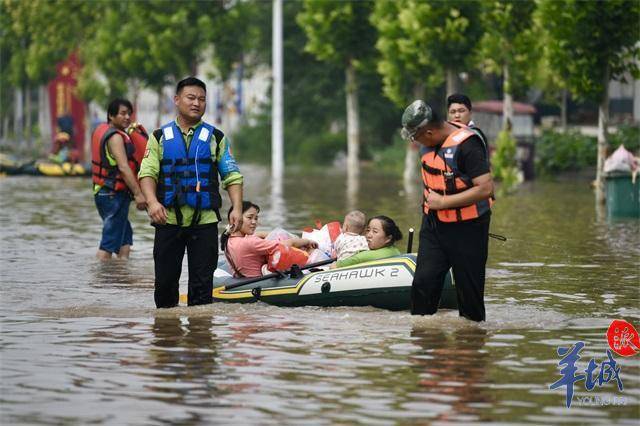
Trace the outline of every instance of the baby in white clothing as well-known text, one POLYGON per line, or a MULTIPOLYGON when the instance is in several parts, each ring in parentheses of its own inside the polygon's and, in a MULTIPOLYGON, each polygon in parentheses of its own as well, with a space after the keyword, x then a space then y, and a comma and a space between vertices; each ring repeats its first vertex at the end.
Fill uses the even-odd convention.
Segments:
POLYGON ((334 243, 337 260, 342 260, 354 255, 359 252, 369 250, 368 244, 365 237, 361 234, 364 232, 366 224, 366 219, 365 214, 357 210, 355 210, 350 212, 345 216, 342 227, 343 233, 338 236, 334 243))

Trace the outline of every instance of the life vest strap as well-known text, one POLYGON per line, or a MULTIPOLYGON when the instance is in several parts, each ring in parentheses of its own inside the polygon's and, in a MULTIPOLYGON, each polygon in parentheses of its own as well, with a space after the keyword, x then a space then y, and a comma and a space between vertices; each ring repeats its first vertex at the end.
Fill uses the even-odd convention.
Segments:
MULTIPOLYGON (((160 165, 163 166, 171 165, 174 166, 186 166, 195 164, 196 162, 194 158, 190 158, 186 159, 183 158, 179 159, 160 159, 160 165)), ((197 161, 200 164, 213 164, 212 158, 198 158, 197 161)))
POLYGON ((199 176, 193 171, 186 170, 184 171, 175 171, 175 169, 173 169, 169 172, 164 174, 164 177, 169 178, 174 177, 191 178, 195 178, 199 176))
MULTIPOLYGON (((165 185, 161 187, 166 191, 177 190, 174 192, 187 193, 199 193, 196 191, 197 185, 180 185, 176 186, 172 185, 165 185)), ((200 186, 200 193, 205 193, 214 191, 216 188, 216 186, 210 185, 200 186)))
POLYGON ((429 174, 434 175, 441 175, 441 170, 430 166, 423 162, 422 161, 422 166, 425 171, 429 174))

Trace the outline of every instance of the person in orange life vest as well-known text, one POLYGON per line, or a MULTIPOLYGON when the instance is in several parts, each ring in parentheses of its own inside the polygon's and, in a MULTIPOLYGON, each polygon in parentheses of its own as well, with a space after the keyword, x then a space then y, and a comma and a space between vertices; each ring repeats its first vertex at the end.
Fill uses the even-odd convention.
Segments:
POLYGON ((268 233, 256 230, 258 223, 260 207, 249 201, 243 201, 242 206, 243 213, 242 224, 238 230, 225 232, 221 238, 221 246, 230 267, 235 277, 258 277, 278 269, 283 270, 288 269, 294 262, 301 266, 308 260, 308 251, 317 248, 317 243, 308 239, 298 238, 291 238, 283 241, 269 240, 264 239, 268 233), (274 268, 273 262, 275 252, 279 252, 279 258, 274 261, 281 264, 281 268, 274 268))
POLYGON ((222 204, 220 185, 228 192, 232 207, 229 221, 233 230, 242 223, 242 199, 243 177, 231 152, 229 139, 221 130, 202 120, 206 107, 206 84, 195 77, 187 77, 177 83, 174 99, 177 115, 176 119, 151 132, 138 177, 149 206, 147 211, 155 230, 153 257, 155 274, 154 299, 157 308, 169 308, 179 305, 179 283, 185 251, 189 260, 187 304, 191 306, 212 303, 213 276, 218 263, 218 223, 220 219, 219 210, 222 204))
POLYGON ((133 233, 128 217, 129 207, 132 195, 138 210, 144 210, 146 206, 145 198, 142 192, 137 179, 138 165, 134 158, 135 148, 125 130, 131 124, 132 105, 127 99, 114 99, 107 107, 107 123, 99 126, 92 135, 92 166, 94 190, 94 198, 98 212, 103 221, 103 226, 101 242, 96 257, 102 260, 110 259, 115 252, 118 258, 128 258, 133 240, 133 233))
POLYGON ((437 311, 446 273, 452 267, 455 281, 460 315, 474 321, 482 321, 486 319, 484 299, 485 268, 488 252, 488 238, 493 190, 493 184, 486 148, 478 135, 469 128, 461 124, 444 121, 422 100, 416 100, 405 109, 402 118, 402 132, 404 137, 425 146, 427 151, 422 157, 422 174, 424 186, 423 207, 423 217, 419 238, 419 247, 411 297, 411 312, 415 315, 432 315, 437 311))

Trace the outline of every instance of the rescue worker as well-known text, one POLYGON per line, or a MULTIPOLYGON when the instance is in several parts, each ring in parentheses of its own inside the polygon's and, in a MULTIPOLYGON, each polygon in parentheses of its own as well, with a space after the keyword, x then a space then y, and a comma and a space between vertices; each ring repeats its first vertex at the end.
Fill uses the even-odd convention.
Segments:
POLYGON ((478 133, 478 134, 487 147, 487 139, 481 129, 477 127, 472 119, 472 104, 470 98, 463 94, 456 93, 447 97, 447 108, 448 120, 455 123, 460 123, 471 128, 478 133))
POLYGON ((103 123, 97 127, 92 136, 92 171, 95 203, 99 214, 103 221, 102 235, 98 251, 96 256, 102 260, 110 259, 114 252, 118 258, 127 259, 130 253, 130 248, 133 243, 133 232, 128 216, 132 196, 139 210, 144 210, 146 206, 145 200, 137 179, 138 167, 145 148, 141 146, 136 147, 125 130, 131 123, 131 116, 133 109, 131 103, 125 99, 114 99, 107 107, 107 123, 103 123))
POLYGON ((206 85, 196 77, 188 77, 177 84, 174 100, 178 115, 176 119, 156 130, 150 135, 139 175, 142 189, 148 203, 148 214, 155 229, 154 249, 155 281, 155 303, 158 308, 170 308, 178 305, 179 295, 179 282, 184 254, 186 247, 189 267, 188 292, 188 306, 212 303, 213 276, 218 260, 218 225, 221 202, 218 174, 221 179, 222 187, 227 190, 232 204, 229 220, 232 230, 238 229, 242 221, 242 189, 243 177, 230 151, 229 141, 222 131, 201 120, 206 108, 206 85))
POLYGON ((427 147, 422 159, 422 174, 424 186, 423 213, 416 269, 412 286, 411 313, 415 315, 432 315, 437 311, 447 271, 452 267, 460 315, 474 321, 485 321, 484 291, 485 269, 488 252, 488 239, 493 189, 493 182, 489 167, 487 150, 477 134, 462 124, 444 121, 423 100, 416 100, 405 109, 402 118, 403 137, 427 147))

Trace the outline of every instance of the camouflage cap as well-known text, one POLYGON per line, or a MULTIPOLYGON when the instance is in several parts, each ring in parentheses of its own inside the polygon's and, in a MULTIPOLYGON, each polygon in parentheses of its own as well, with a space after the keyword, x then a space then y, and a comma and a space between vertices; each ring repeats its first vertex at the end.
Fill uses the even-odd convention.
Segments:
POLYGON ((403 136, 407 139, 413 137, 420 128, 428 124, 433 118, 433 112, 430 106, 421 100, 414 100, 405 110, 401 118, 403 136))

